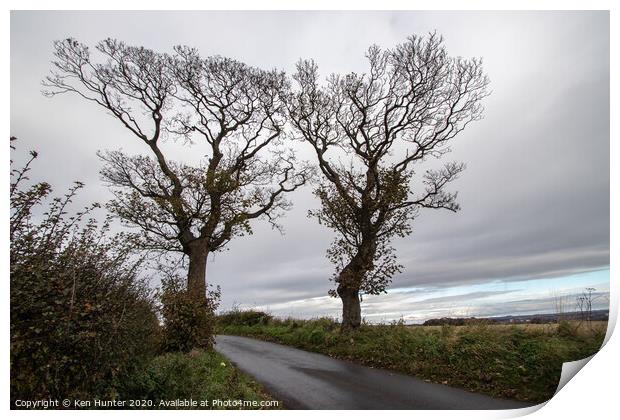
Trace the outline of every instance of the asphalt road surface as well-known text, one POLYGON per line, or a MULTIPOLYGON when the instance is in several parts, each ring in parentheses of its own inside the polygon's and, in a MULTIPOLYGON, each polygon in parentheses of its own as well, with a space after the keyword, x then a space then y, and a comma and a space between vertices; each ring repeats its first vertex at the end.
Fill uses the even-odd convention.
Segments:
POLYGON ((430 383, 413 377, 379 369, 375 369, 286 346, 243 337, 217 335, 215 349, 231 361, 241 370, 260 382, 271 395, 284 403, 285 407, 289 409, 510 409, 527 407, 535 404, 494 398, 443 385, 430 383))

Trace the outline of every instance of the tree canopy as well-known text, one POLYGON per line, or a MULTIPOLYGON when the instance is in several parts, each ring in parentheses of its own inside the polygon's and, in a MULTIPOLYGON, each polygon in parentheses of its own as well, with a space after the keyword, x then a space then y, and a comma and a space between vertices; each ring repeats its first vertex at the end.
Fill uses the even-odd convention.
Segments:
POLYGON ((202 58, 194 48, 176 46, 172 54, 159 53, 142 47, 134 47, 110 38, 96 44, 96 55, 73 38, 55 42, 54 69, 44 83, 50 96, 62 93, 73 93, 104 108, 146 146, 147 154, 130 156, 120 151, 101 152, 100 156, 106 163, 101 177, 114 188, 115 199, 109 203, 109 208, 124 221, 141 229, 142 239, 138 244, 142 249, 160 251, 180 251, 189 257, 189 286, 203 292, 207 254, 224 249, 233 237, 251 233, 250 220, 262 218, 276 226, 277 218, 291 206, 284 196, 306 182, 310 173, 308 167, 297 161, 292 149, 286 146, 287 137, 284 126, 287 118, 285 100, 290 85, 282 72, 258 69, 232 59, 218 56, 202 58), (167 157, 162 145, 166 138, 207 144, 209 152, 197 166, 175 161, 167 157))
POLYGON ((290 117, 298 135, 312 147, 323 179, 315 193, 321 202, 321 208, 311 213, 323 224, 336 231, 338 235, 328 252, 328 257, 336 266, 335 281, 339 287, 331 294, 356 296, 360 292, 374 294, 384 292, 392 276, 401 270, 390 243, 393 238, 410 234, 412 221, 422 208, 458 210, 457 194, 446 190, 446 185, 455 179, 465 167, 462 163, 448 162, 440 170, 426 170, 422 179, 424 190, 415 192, 412 186, 416 165, 430 157, 438 158, 449 152, 449 144, 468 124, 481 118, 483 109, 481 101, 487 94, 488 78, 483 72, 481 59, 450 58, 439 35, 432 33, 426 37, 412 36, 395 48, 383 50, 377 46, 370 47, 366 54, 370 68, 364 74, 329 75, 326 85, 320 82, 317 64, 311 60, 299 61, 295 75, 296 87, 290 102, 290 117))

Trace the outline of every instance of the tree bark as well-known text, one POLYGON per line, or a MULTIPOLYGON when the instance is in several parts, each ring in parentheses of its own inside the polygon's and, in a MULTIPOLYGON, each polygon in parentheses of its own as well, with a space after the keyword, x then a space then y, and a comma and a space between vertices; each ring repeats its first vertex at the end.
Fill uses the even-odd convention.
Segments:
POLYGON ((371 238, 366 240, 360 247, 357 253, 339 274, 337 282, 338 284, 337 292, 342 301, 343 307, 341 327, 342 331, 356 329, 361 325, 361 310, 359 294, 363 279, 367 272, 372 269, 374 256, 377 247, 375 238, 371 238))
POLYGON ((208 253, 207 247, 192 247, 188 253, 189 261, 189 265, 187 283, 189 292, 201 296, 206 296, 206 272, 208 253))
POLYGON ((347 288, 338 286, 338 294, 342 301, 343 307, 341 329, 344 331, 348 331, 356 329, 361 325, 361 309, 359 297, 359 290, 352 288, 347 288))

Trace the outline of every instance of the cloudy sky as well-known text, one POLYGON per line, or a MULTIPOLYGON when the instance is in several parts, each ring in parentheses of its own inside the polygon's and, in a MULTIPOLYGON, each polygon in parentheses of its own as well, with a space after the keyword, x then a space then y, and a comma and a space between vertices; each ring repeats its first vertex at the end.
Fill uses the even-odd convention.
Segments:
MULTIPOLYGON (((314 58, 323 74, 366 71, 364 52, 371 43, 390 48, 410 35, 436 30, 445 37, 446 48, 453 56, 482 57, 491 82, 492 95, 485 100, 485 119, 469 127, 455 140, 452 153, 445 158, 466 162, 467 170, 451 187, 459 191, 460 213, 425 210, 415 222, 413 235, 394 243, 405 270, 395 278, 387 295, 364 297, 362 313, 371 321, 387 321, 401 317, 413 322, 439 316, 523 314, 554 311, 554 296, 567 295, 571 299, 585 287, 597 288, 596 307, 608 306, 609 265, 609 14, 600 12, 263 12, 12 12, 11 23, 11 134, 20 138, 22 150, 37 148, 41 155, 31 178, 46 180, 62 192, 76 179, 87 183, 77 205, 94 201, 105 202, 111 195, 99 179, 96 151, 122 148, 126 152, 145 153, 144 146, 99 108, 68 95, 51 99, 42 96, 40 82, 49 71, 53 40, 72 37, 91 45, 108 36, 166 53, 179 43, 196 47, 204 56, 216 54, 232 57, 263 68, 277 67, 290 73, 299 58, 314 58)), ((255 236, 234 240, 226 253, 216 255, 209 261, 208 280, 223 287, 222 310, 235 305, 264 308, 280 316, 338 316, 339 301, 326 296, 332 268, 324 256, 333 234, 306 217, 307 211, 318 206, 308 187, 292 195, 295 206, 282 220, 285 236, 261 223, 255 224, 255 236)), ((166 149, 178 159, 192 161, 197 152, 172 141, 166 149)), ((299 145, 300 154, 311 159, 310 151, 299 145)))

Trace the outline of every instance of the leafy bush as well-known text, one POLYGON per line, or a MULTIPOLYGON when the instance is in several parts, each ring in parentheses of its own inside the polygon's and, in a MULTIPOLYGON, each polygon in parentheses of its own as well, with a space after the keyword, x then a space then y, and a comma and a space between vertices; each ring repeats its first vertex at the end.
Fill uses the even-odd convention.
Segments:
POLYGON ((318 328, 313 330, 312 330, 309 335, 309 341, 314 344, 320 344, 324 342, 326 336, 324 330, 318 328))
POLYGON ((23 188, 32 162, 38 155, 31 151, 31 158, 23 168, 11 170, 10 199, 10 273, 11 395, 11 399, 73 398, 114 397, 125 378, 134 370, 145 364, 157 352, 159 329, 152 296, 144 282, 138 276, 140 261, 132 258, 132 250, 125 235, 109 235, 109 218, 102 225, 87 216, 99 206, 95 205, 67 217, 67 207, 83 184, 77 183, 64 197, 47 200, 52 191, 50 185, 43 182, 23 188), (34 215, 42 207, 42 215, 34 215))
POLYGON ((219 303, 220 289, 212 290, 205 296, 200 296, 186 290, 185 283, 181 278, 175 275, 170 275, 163 283, 161 299, 162 306, 161 311, 164 323, 164 350, 174 352, 187 352, 195 348, 211 348, 214 343, 215 316, 214 312, 219 303))
POLYGON ((253 310, 247 310, 243 311, 238 309, 234 309, 226 313, 219 315, 217 318, 218 323, 222 325, 239 325, 243 326, 266 325, 273 320, 273 316, 265 312, 253 310))

